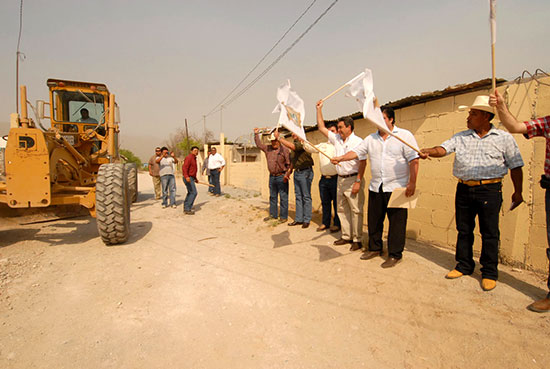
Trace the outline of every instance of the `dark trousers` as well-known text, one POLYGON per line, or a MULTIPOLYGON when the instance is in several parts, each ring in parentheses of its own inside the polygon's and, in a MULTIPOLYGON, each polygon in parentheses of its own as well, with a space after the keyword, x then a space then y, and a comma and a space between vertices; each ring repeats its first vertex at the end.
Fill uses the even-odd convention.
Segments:
MULTIPOLYGON (((212 177, 209 173, 208 176, 208 183, 212 185, 214 185, 212 179, 212 177)), ((209 186, 208 188, 208 192, 213 193, 214 193, 214 187, 209 186)))
POLYGON ((502 203, 502 184, 498 183, 476 186, 469 186, 459 183, 457 187, 455 201, 456 223, 458 233, 455 258, 458 264, 455 269, 466 275, 473 273, 475 266, 473 258, 473 251, 475 220, 477 215, 479 222, 479 227, 482 238, 482 244, 480 260, 482 278, 498 280, 498 269, 499 239, 500 235, 499 228, 499 214, 502 203))
POLYGON ((213 169, 215 170, 211 170, 211 172, 210 176, 212 180, 212 184, 214 185, 213 189, 213 193, 216 195, 220 195, 221 193, 220 178, 220 174, 221 174, 218 169, 213 169))
POLYGON ((279 215, 280 219, 288 219, 288 198, 289 186, 288 182, 284 182, 284 176, 282 174, 278 176, 270 175, 269 180, 270 200, 270 204, 269 213, 272 218, 278 218, 278 210, 277 201, 280 197, 280 211, 279 215))
MULTIPOLYGON (((550 263, 550 194, 549 189, 547 189, 545 195, 545 201, 546 219, 547 231, 548 247, 546 251, 547 256, 550 263)), ((550 298, 550 265, 549 268, 549 273, 548 277, 547 284, 549 291, 549 292, 547 297, 550 298)))
POLYGON ((397 259, 401 259, 405 244, 406 234, 406 228, 408 213, 408 209, 398 208, 387 208, 392 192, 384 192, 381 185, 378 192, 369 191, 368 204, 368 212, 367 219, 368 223, 369 251, 382 251, 383 245, 382 237, 384 220, 387 214, 389 222, 388 239, 387 244, 389 256, 397 259))
POLYGON ((312 213, 312 209, 311 186, 314 174, 312 168, 306 168, 308 169, 296 170, 294 172, 294 180, 295 198, 296 200, 295 205, 296 209, 295 214, 295 221, 299 222, 308 223, 311 221, 312 213))
POLYGON ((333 224, 339 228, 340 228, 340 220, 337 214, 337 186, 338 178, 335 174, 332 178, 327 178, 322 175, 319 184, 319 191, 321 200, 322 208, 322 223, 326 228, 330 227, 331 223, 331 210, 334 209, 334 220, 333 224))

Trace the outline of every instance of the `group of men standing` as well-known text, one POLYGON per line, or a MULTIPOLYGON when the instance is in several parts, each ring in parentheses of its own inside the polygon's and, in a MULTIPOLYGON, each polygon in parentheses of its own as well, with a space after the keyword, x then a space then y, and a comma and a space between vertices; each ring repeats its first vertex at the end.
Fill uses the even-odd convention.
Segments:
MULTIPOLYGON (((171 207, 176 208, 177 206, 175 200, 176 190, 175 171, 175 166, 178 162, 176 156, 165 147, 156 147, 155 154, 150 159, 148 165, 149 173, 152 178, 156 200, 162 199, 161 208, 171 207)), ((199 153, 199 147, 193 146, 182 164, 182 177, 187 190, 187 194, 184 203, 184 213, 190 215, 194 215, 193 205, 198 193, 196 189, 198 169, 197 157, 199 153)), ((220 175, 226 164, 222 155, 218 153, 215 147, 211 147, 208 152, 208 156, 204 161, 202 169, 202 173, 207 173, 209 181, 209 194, 213 196, 221 196, 220 175)))
MULTIPOLYGON (((513 184, 512 209, 522 202, 523 161, 516 142, 510 133, 496 128, 491 122, 496 112, 505 127, 512 133, 523 133, 526 138, 545 137, 547 141, 546 149, 545 172, 541 180, 541 186, 546 189, 546 208, 548 243, 547 255, 550 261, 550 117, 520 123, 510 113, 502 97, 496 92, 490 96, 478 96, 469 108, 466 130, 456 134, 438 146, 417 150, 411 149, 418 146, 412 133, 395 125, 395 113, 390 107, 381 109, 388 130, 379 130, 363 139, 354 134, 354 120, 349 117, 339 118, 336 126, 325 124, 322 113, 323 101, 316 103, 318 130, 328 138, 328 142, 317 145, 314 151, 308 143, 294 136, 292 141, 284 140, 276 130, 271 136, 271 145, 264 145, 259 138, 259 130, 255 129, 255 144, 266 154, 270 176, 270 216, 264 220, 278 219, 285 223, 288 216, 288 178, 295 170, 296 218, 290 225, 300 224, 307 227, 311 218, 311 186, 313 161, 305 155, 317 151, 323 151, 334 166, 328 166, 324 155, 320 155, 321 177, 319 184, 323 215, 319 231, 341 229, 341 236, 333 245, 351 244, 351 251, 364 249, 361 259, 368 260, 383 255, 382 237, 384 220, 388 216, 389 224, 387 243, 388 256, 381 266, 385 268, 393 267, 402 259, 406 235, 407 209, 388 207, 393 190, 404 187, 406 196, 414 196, 420 159, 445 156, 454 153, 453 174, 458 180, 455 198, 456 227, 458 232, 455 257, 457 264, 445 277, 453 280, 473 273, 475 266, 473 255, 474 232, 476 217, 479 223, 482 244, 480 260, 481 268, 481 287, 485 292, 496 288, 500 236, 499 217, 502 204, 502 179, 509 172, 513 184), (364 174, 367 158, 370 163, 371 179, 368 189, 368 241, 365 248, 362 243, 364 192, 364 174), (334 226, 330 226, 331 202, 335 203, 334 226), (280 198, 280 213, 277 213, 277 198, 280 198)), ((530 305, 529 309, 539 312, 550 312, 550 293, 546 297, 530 305)), ((548 286, 550 291, 550 268, 548 286)))

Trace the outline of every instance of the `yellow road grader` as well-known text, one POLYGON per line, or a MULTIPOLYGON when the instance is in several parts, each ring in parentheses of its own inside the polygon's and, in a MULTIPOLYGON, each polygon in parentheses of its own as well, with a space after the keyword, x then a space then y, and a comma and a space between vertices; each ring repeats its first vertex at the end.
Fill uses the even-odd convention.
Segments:
POLYGON ((137 165, 123 163, 118 151, 119 113, 114 94, 110 93, 105 84, 54 79, 48 79, 49 102, 38 100, 34 107, 27 99, 26 87, 21 85, 21 114, 11 114, 10 127, 5 150, 4 176, 0 178, 0 206, 17 213, 31 212, 35 214, 40 212, 63 213, 64 209, 85 207, 96 220, 98 232, 104 243, 109 245, 123 243, 128 239, 130 230, 130 203, 137 200, 137 165), (28 116, 28 106, 35 112, 36 122, 28 116), (47 129, 41 122, 45 119, 50 119, 50 125, 47 129))

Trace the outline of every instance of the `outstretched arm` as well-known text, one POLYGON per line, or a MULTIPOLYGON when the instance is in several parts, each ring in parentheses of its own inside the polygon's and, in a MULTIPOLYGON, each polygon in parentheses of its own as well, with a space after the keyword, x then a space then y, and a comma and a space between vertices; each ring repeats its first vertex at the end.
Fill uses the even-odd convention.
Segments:
POLYGON ((435 146, 437 147, 427 148, 421 149, 420 158, 425 159, 429 157, 442 157, 446 155, 446 151, 443 147, 439 146, 435 146))
POLYGON ((319 100, 316 105, 317 115, 317 122, 318 128, 321 133, 327 137, 328 137, 328 132, 329 132, 325 125, 323 116, 322 111, 323 104, 323 100, 319 100))
POLYGON ((331 158, 331 162, 334 164, 337 164, 342 161, 347 161, 355 159, 359 158, 358 157, 357 153, 353 151, 350 151, 345 154, 345 155, 331 158))
POLYGON ((503 98, 497 90, 495 90, 495 94, 490 94, 489 104, 494 107, 496 107, 497 114, 502 123, 505 127, 510 133, 527 133, 527 126, 516 119, 510 112, 503 98))

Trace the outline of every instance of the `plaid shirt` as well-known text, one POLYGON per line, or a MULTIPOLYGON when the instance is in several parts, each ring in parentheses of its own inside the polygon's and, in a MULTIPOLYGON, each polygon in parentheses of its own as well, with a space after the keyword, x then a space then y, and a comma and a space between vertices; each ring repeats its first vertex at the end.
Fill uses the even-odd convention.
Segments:
POLYGON ((476 180, 500 178, 507 174, 508 169, 515 169, 524 165, 518 146, 511 134, 502 130, 496 129, 493 125, 485 136, 481 137, 473 130, 468 130, 457 133, 451 138, 441 144, 448 154, 455 152, 455 157, 453 167, 453 175, 458 178, 464 180, 476 180))
POLYGON ((550 116, 545 116, 547 117, 540 118, 530 121, 523 122, 527 127, 527 132, 524 136, 529 139, 535 137, 546 137, 546 148, 544 168, 545 175, 550 178, 550 116))

